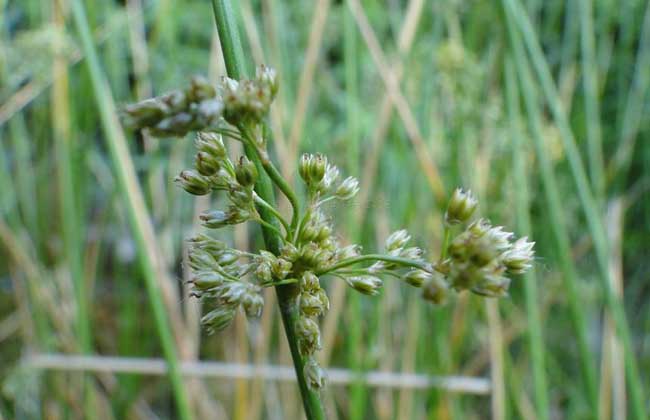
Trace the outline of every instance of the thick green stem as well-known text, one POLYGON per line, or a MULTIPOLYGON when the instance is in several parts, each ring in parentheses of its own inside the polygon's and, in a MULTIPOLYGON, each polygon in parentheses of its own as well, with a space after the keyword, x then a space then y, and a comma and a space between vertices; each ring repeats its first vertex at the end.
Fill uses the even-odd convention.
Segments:
MULTIPOLYGON (((317 420, 326 418, 319 393, 313 391, 308 387, 304 374, 304 366, 305 362, 299 351, 296 329, 296 324, 299 316, 298 309, 295 303, 297 294, 299 290, 296 284, 287 284, 275 286, 284 327, 291 353, 305 411, 307 418, 317 420)), ((226 68, 229 76, 237 79, 246 75, 243 52, 231 3, 227 0, 212 0, 213 8, 226 68)), ((265 176, 261 169, 267 170, 262 165, 254 147, 245 144, 245 151, 248 157, 258 168, 260 176, 255 188, 256 193, 265 201, 273 206, 275 202, 272 184, 268 176, 265 176)), ((266 248, 275 254, 279 254, 282 247, 282 240, 273 230, 262 227, 266 248)), ((263 206, 259 206, 259 212, 262 218, 269 223, 274 224, 278 223, 271 212, 263 206)))
POLYGON ((451 228, 445 224, 444 229, 444 234, 442 247, 441 251, 440 262, 442 262, 446 259, 449 245, 450 237, 451 239, 451 228))

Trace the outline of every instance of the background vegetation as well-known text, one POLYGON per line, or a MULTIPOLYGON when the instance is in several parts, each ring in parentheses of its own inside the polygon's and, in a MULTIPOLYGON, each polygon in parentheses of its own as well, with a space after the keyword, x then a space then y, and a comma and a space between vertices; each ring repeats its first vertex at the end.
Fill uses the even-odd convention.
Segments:
MULTIPOLYGON (((353 211, 338 210, 337 221, 346 237, 374 250, 395 227, 407 227, 435 259, 441 242, 441 220, 447 197, 456 185, 472 188, 481 200, 481 214, 537 240, 537 273, 515 281, 509 299, 486 301, 465 294, 440 309, 424 304, 415 291, 387 282, 381 298, 359 297, 334 280, 328 286, 333 308, 324 321, 323 364, 355 371, 414 372, 420 376, 387 376, 379 388, 371 377, 339 383, 348 371, 336 371, 324 396, 331 418, 469 419, 478 418, 645 418, 650 386, 650 295, 648 241, 650 237, 648 89, 650 85, 650 6, 641 0, 364 1, 243 0, 234 4, 250 60, 277 68, 282 86, 269 122, 283 173, 291 174, 302 151, 322 152, 363 183, 353 211)), ((200 306, 186 295, 183 239, 197 230, 195 215, 210 204, 204 197, 194 199, 172 185, 171 179, 191 162, 192 139, 155 140, 136 133, 124 133, 116 116, 121 105, 184 85, 193 73, 215 79, 225 71, 209 2, 186 0, 0 0, 0 418, 178 418, 178 393, 185 393, 196 418, 296 418, 302 413, 297 388, 280 370, 251 372, 246 365, 291 365, 271 290, 261 322, 247 325, 243 318, 223 333, 209 337, 198 329, 200 306), (178 388, 162 372, 161 358, 182 360, 181 368, 203 372, 204 376, 188 376, 178 388), (93 372, 81 374, 75 360, 93 372), (81 359, 60 358, 62 354, 88 356, 81 359), (196 365, 197 359, 225 364, 196 365)), ((242 248, 260 246, 259 230, 239 227, 228 238, 242 248)))

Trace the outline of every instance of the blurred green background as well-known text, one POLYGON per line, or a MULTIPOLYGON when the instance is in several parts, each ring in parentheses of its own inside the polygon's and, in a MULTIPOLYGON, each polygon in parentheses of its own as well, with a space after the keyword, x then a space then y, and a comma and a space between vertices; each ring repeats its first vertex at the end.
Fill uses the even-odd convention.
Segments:
MULTIPOLYGON (((434 259, 438 257, 446 199, 457 185, 470 188, 479 196, 481 214, 537 241, 536 273, 513 281, 508 299, 486 300, 464 294, 438 309, 422 302, 416 290, 388 281, 380 298, 357 296, 335 281, 327 285, 333 308, 323 321, 322 365, 339 368, 324 395, 330 418, 353 419, 602 419, 645 418, 650 396, 650 246, 650 135, 648 122, 650 75, 650 3, 638 0, 507 0, 499 1, 349 0, 233 1, 250 64, 263 62, 277 69, 282 86, 270 117, 275 155, 284 174, 292 177, 299 154, 305 151, 325 153, 348 174, 360 177, 362 192, 350 208, 333 208, 341 239, 374 250, 393 229, 406 227, 434 259)), ((192 138, 159 140, 122 130, 117 117, 122 105, 185 85, 194 73, 216 80, 225 73, 210 2, 191 0, 0 0, 0 418, 178 419, 173 389, 164 373, 164 357, 155 317, 163 313, 163 330, 185 369, 204 376, 188 375, 183 385, 195 418, 292 419, 302 415, 297 386, 286 376, 291 362, 271 290, 260 322, 248 324, 243 317, 221 334, 209 336, 199 330, 200 307, 184 283, 184 239, 197 230, 197 213, 214 203, 185 194, 170 182, 179 171, 192 165, 192 138), (251 365, 274 368, 254 372, 251 365)), ((242 248, 262 246, 257 226, 242 226, 219 233, 242 248)))

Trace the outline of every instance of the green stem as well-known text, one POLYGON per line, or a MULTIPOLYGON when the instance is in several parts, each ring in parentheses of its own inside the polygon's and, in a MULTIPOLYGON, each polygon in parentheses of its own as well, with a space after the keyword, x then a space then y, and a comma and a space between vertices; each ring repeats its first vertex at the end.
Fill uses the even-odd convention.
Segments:
POLYGON ((282 233, 277 227, 272 224, 267 222, 260 218, 258 219, 254 219, 255 221, 264 227, 265 227, 271 230, 277 234, 281 239, 282 237, 283 242, 286 242, 282 233))
POLYGON ((439 262, 443 262, 447 257, 448 249, 451 236, 451 228, 445 224, 444 228, 443 241, 440 258, 439 262))
POLYGON ((291 231, 289 225, 282 215, 272 206, 256 194, 254 194, 254 199, 257 204, 262 207, 266 208, 269 212, 273 214, 278 221, 282 224, 288 236, 291 231))
MULTIPOLYGON (((319 394, 308 387, 304 373, 305 361, 299 351, 296 327, 299 316, 298 308, 295 303, 299 290, 296 284, 285 284, 276 286, 279 307, 295 370, 306 416, 310 420, 319 420, 325 418, 325 413, 319 394)), ((212 0, 214 14, 228 75, 234 78, 240 78, 246 75, 242 46, 240 41, 235 17, 229 0, 212 0)), ((245 150, 248 157, 258 168, 260 175, 255 190, 260 197, 273 207, 275 202, 273 188, 269 177, 264 175, 260 169, 264 169, 255 148, 250 145, 245 145, 245 150)), ((267 249, 277 255, 281 252, 282 244, 281 238, 272 230, 264 227, 263 232, 265 242, 267 249)), ((262 219, 270 223, 276 222, 272 213, 262 206, 259 210, 262 219)))
POLYGON ((104 132, 121 191, 127 204, 127 212, 137 245, 138 255, 142 269, 156 327, 166 361, 179 416, 182 420, 188 420, 193 418, 186 390, 180 372, 176 347, 158 282, 158 273, 154 262, 156 257, 150 248, 155 245, 150 243, 154 236, 142 194, 136 181, 138 178, 131 160, 125 136, 117 118, 117 111, 106 79, 101 67, 93 42, 84 7, 81 0, 72 0, 71 7, 74 21, 80 36, 95 95, 104 132))
POLYGON ((338 269, 365 262, 383 261, 396 264, 407 267, 417 268, 431 273, 433 269, 429 263, 417 261, 410 259, 379 254, 368 254, 360 256, 346 259, 325 269, 316 272, 315 274, 319 276, 330 273, 338 269))
POLYGON ((273 182, 287 198, 291 205, 293 210, 291 222, 291 228, 290 232, 293 232, 297 226, 300 210, 299 202, 294 191, 277 169, 266 154, 266 152, 263 153, 255 146, 256 142, 251 132, 245 127, 241 127, 240 130, 255 152, 264 170, 273 182))

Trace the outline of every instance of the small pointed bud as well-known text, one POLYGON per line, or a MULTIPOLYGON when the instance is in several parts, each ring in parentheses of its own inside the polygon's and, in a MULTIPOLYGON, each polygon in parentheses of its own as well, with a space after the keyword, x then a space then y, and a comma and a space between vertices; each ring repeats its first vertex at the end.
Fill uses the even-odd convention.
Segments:
POLYGON ((250 292, 250 287, 248 284, 237 281, 230 281, 219 287, 216 291, 216 297, 222 304, 236 305, 240 303, 245 295, 250 292))
POLYGON ((254 186, 254 185, 257 180, 258 176, 258 172, 254 163, 250 161, 246 156, 242 156, 239 161, 235 169, 236 178, 240 185, 246 188, 254 186))
POLYGON ((423 254, 423 250, 421 248, 417 247, 410 247, 405 249, 404 249, 399 252, 399 256, 403 258, 414 260, 421 260, 423 254))
POLYGON ((502 260, 509 273, 514 274, 523 274, 531 268, 534 257, 534 252, 533 248, 535 244, 534 242, 528 242, 528 237, 522 237, 515 242, 510 250, 506 251, 503 255, 503 259, 502 260))
POLYGON ((325 156, 320 154, 316 154, 313 158, 309 170, 309 177, 313 183, 318 183, 324 178, 326 170, 328 164, 325 156))
POLYGON ((326 241, 326 240, 330 238, 332 233, 332 229, 329 225, 323 224, 318 231, 318 233, 315 238, 315 241, 320 242, 326 241))
POLYGON ((213 175, 219 171, 220 167, 220 163, 218 159, 211 155, 205 152, 198 152, 195 159, 195 166, 197 170, 200 174, 205 176, 209 176, 213 175))
POLYGON ((282 279, 286 278, 290 271, 292 267, 292 263, 282 258, 278 258, 272 263, 271 268, 273 276, 278 279, 282 279))
POLYGON ((195 288, 201 291, 205 291, 222 285, 225 281, 224 276, 214 271, 198 271, 194 276, 191 281, 195 288))
POLYGON ((310 172, 311 164, 312 166, 313 155, 306 153, 304 153, 301 157, 299 162, 298 169, 300 175, 304 182, 309 186, 312 182, 310 172))
POLYGON ((385 243, 385 247, 388 252, 392 251, 397 250, 404 247, 408 242, 411 238, 411 237, 406 230, 399 230, 394 232, 386 239, 385 243))
POLYGON ((304 316, 299 318, 296 325, 296 331, 300 346, 301 353, 304 355, 310 355, 321 348, 320 333, 318 324, 315 320, 304 316))
POLYGON ((264 303, 263 297, 258 293, 247 293, 242 300, 242 305, 248 317, 258 317, 261 315, 264 303))
POLYGON ((457 188, 454 192, 449 202, 447 210, 445 214, 445 222, 449 225, 454 225, 463 223, 469 220, 476 209, 478 205, 478 201, 469 190, 465 192, 461 188, 457 188))
POLYGON ((485 235, 492 227, 488 221, 484 219, 480 219, 473 222, 468 226, 467 231, 472 235, 476 237, 480 237, 485 235))
POLYGON ((201 318, 201 322, 207 329, 210 334, 224 329, 231 323, 234 318, 235 314, 235 308, 228 306, 219 306, 201 318))
POLYGON ((219 254, 214 257, 220 266, 225 267, 234 264, 240 258, 241 254, 238 250, 232 249, 228 249, 219 253, 219 254))
POLYGON ((310 271, 305 271, 302 276, 300 280, 300 287, 301 291, 310 293, 314 293, 321 289, 319 280, 317 276, 310 271))
POLYGON ((320 316, 324 311, 325 309, 322 305, 322 301, 318 296, 308 293, 303 292, 299 296, 299 308, 302 315, 310 317, 320 316))
POLYGON ((272 274, 270 263, 264 262, 259 264, 258 264, 255 270, 255 276, 262 282, 269 282, 273 279, 272 274))
POLYGON ((276 71, 274 69, 264 65, 260 65, 256 71, 256 78, 258 83, 262 86, 269 89, 272 98, 276 97, 279 87, 276 71))
POLYGON ((472 288, 471 291, 476 294, 487 297, 502 297, 507 296, 510 283, 510 279, 501 275, 496 274, 492 274, 487 276, 479 283, 472 288))
POLYGON ((200 248, 195 248, 190 251, 188 256, 189 262, 190 267, 195 271, 203 271, 210 270, 214 269, 217 265, 216 261, 211 254, 204 250, 200 248))
POLYGON ((445 302, 449 293, 449 286, 442 275, 438 273, 434 273, 422 286, 422 297, 426 300, 431 302, 435 304, 441 304, 445 302))
POLYGON ((189 88, 187 92, 189 100, 193 102, 198 102, 205 99, 209 99, 215 97, 216 93, 216 89, 205 77, 199 76, 194 76, 191 80, 189 88))
POLYGON ((336 249, 335 258, 338 260, 342 260, 351 258, 359 256, 361 251, 361 247, 355 243, 350 245, 336 249))
POLYGON ((184 170, 173 180, 186 191, 194 195, 206 195, 211 191, 211 187, 207 179, 206 179, 198 173, 194 171, 190 170, 184 170))
POLYGON ((367 275, 362 275, 360 276, 354 276, 346 278, 347 283, 353 288, 359 292, 368 295, 373 296, 379 294, 380 290, 384 283, 378 278, 373 276, 367 275))
POLYGON ((406 273, 403 278, 405 282, 415 287, 420 287, 426 281, 430 279, 432 275, 427 272, 423 270, 417 269, 413 269, 406 273))
POLYGON ((214 255, 226 249, 226 244, 223 242, 215 239, 205 234, 197 234, 186 241, 193 247, 198 247, 214 255))
POLYGON ((330 307, 330 302, 328 297, 324 289, 320 288, 319 288, 316 294, 321 303, 322 309, 323 307, 323 312, 325 312, 329 311, 330 307))
POLYGON ((220 210, 211 210, 203 212, 199 216, 200 220, 202 220, 204 226, 213 229, 217 229, 222 227, 228 224, 230 217, 228 213, 220 210))
POLYGON ((221 135, 216 133, 210 132, 199 132, 196 139, 195 144, 198 150, 209 154, 219 160, 225 159, 227 154, 225 146, 221 135))
POLYGON ((324 193, 329 192, 331 188, 333 188, 339 177, 339 169, 334 165, 328 164, 326 169, 325 174, 320 184, 319 188, 323 194, 324 193))
POLYGON ((128 105, 124 108, 125 119, 125 124, 130 128, 137 129, 154 125, 164 118, 168 109, 165 103, 156 98, 147 99, 134 104, 128 105))
POLYGON ((338 186, 335 192, 335 196, 341 200, 348 200, 354 197, 359 191, 359 183, 357 179, 353 177, 348 177, 338 186))
POLYGON ((309 389, 313 391, 317 391, 321 389, 325 386, 326 379, 325 378, 325 374, 323 370, 316 361, 316 360, 310 357, 305 364, 303 369, 303 373, 309 389))
POLYGON ((281 253, 281 257, 286 260, 293 263, 294 262, 300 257, 300 253, 298 249, 293 244, 289 243, 288 243, 283 246, 281 253))
POLYGON ((494 248, 500 251, 504 251, 511 248, 512 244, 510 242, 511 238, 515 235, 513 233, 505 231, 502 226, 497 226, 489 229, 483 237, 489 240, 494 248))
POLYGON ((196 111, 197 123, 201 125, 201 128, 208 128, 216 124, 222 116, 224 108, 224 105, 222 101, 218 99, 211 99, 207 100, 204 100, 199 103, 196 111))

